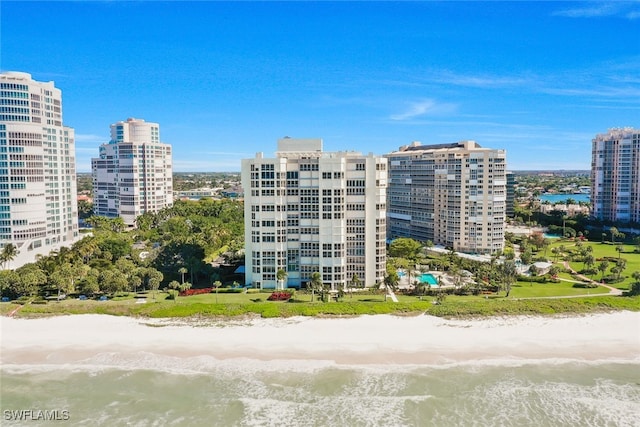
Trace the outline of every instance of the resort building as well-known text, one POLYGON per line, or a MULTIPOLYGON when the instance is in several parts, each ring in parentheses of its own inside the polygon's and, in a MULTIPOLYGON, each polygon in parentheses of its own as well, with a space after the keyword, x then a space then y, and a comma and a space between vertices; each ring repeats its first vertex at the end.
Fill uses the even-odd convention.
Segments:
POLYGON ((505 168, 506 154, 504 150, 483 148, 474 141, 464 141, 455 143, 432 145, 422 145, 417 142, 402 147, 397 151, 386 155, 389 161, 388 212, 388 238, 408 237, 424 242, 428 241, 457 251, 470 253, 491 254, 504 248, 504 233, 506 190, 505 168))
POLYGON ((112 218, 121 217, 126 225, 131 227, 135 225, 136 218, 146 212, 156 212, 173 204, 172 165, 172 146, 160 142, 159 124, 147 122, 141 119, 130 118, 111 125, 111 141, 99 147, 99 158, 92 158, 92 173, 94 192, 94 214, 112 218))
POLYGON ((598 134, 592 141, 591 194, 592 211, 593 216, 601 220, 610 221, 633 222, 640 223, 640 129, 622 128, 620 129, 610 129, 608 133, 598 134))
POLYGON ((261 288, 299 287, 306 285, 315 271, 321 274, 322 282, 334 290, 346 287, 355 275, 363 286, 370 286, 383 282, 386 269, 386 202, 387 160, 382 157, 351 152, 322 152, 322 139, 279 139, 275 158, 265 158, 261 152, 252 159, 242 160, 242 184, 245 194, 245 282, 261 288), (287 274, 285 283, 277 283, 277 273, 281 269, 287 274))
POLYGON ((16 247, 17 253, 15 257, 0 268, 16 268, 35 260, 37 255, 46 255, 62 246, 69 246, 78 239, 78 217, 76 195, 76 175, 74 129, 63 125, 61 90, 55 87, 53 82, 40 82, 32 79, 31 74, 20 72, 6 72, 0 74, 0 250, 10 243, 16 247))

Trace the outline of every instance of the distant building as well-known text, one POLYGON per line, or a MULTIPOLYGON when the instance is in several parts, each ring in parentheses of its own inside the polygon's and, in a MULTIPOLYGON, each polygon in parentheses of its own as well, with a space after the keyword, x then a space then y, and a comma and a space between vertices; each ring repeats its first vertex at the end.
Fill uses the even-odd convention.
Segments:
POLYGON ((37 255, 48 255, 52 250, 71 245, 78 237, 78 215, 76 197, 76 172, 74 130, 63 124, 62 93, 52 82, 40 82, 32 79, 31 74, 20 72, 5 72, 0 74, 0 249, 9 244, 16 245, 18 254, 12 261, 1 267, 16 268, 35 260, 37 255))
POLYGON ((505 190, 506 192, 505 211, 505 215, 508 217, 513 218, 515 214, 515 187, 516 183, 515 178, 515 174, 510 171, 505 171, 506 182, 506 186, 505 190))
POLYGON ((591 197, 592 209, 593 216, 602 220, 640 223, 640 130, 631 128, 623 128, 621 129, 610 129, 608 133, 598 134, 592 141, 591 197))
POLYGON ((203 198, 214 198, 218 196, 221 188, 196 188, 198 189, 184 190, 175 192, 175 198, 179 200, 199 200, 203 198))
POLYGON ((127 226, 134 226, 137 217, 146 212, 156 212, 173 204, 172 166, 172 146, 160 142, 159 124, 147 122, 141 119, 130 118, 111 125, 111 139, 109 143, 100 145, 99 158, 92 158, 92 172, 94 192, 94 214, 112 218, 121 217, 127 226))
POLYGON ((506 190, 505 168, 506 154, 504 150, 483 148, 472 140, 447 144, 423 145, 415 142, 387 155, 389 162, 388 212, 388 238, 393 239, 399 237, 409 237, 423 242, 428 241, 462 252, 488 254, 504 249, 504 233, 506 190))
POLYGON ((362 285, 371 286, 382 282, 386 272, 386 195, 387 161, 382 157, 351 152, 322 152, 322 139, 279 139, 275 158, 266 158, 259 152, 255 158, 242 160, 242 186, 244 190, 246 283, 261 288, 276 288, 279 284, 276 275, 281 268, 288 274, 284 287, 299 287, 308 283, 314 271, 320 273, 323 283, 335 290, 344 288, 356 274, 362 285))
POLYGON ((548 203, 550 204, 541 203, 538 208, 538 211, 545 214, 550 214, 555 211, 562 212, 565 216, 569 217, 573 217, 580 214, 588 216, 590 213, 590 207, 587 205, 558 203, 554 204, 548 203))

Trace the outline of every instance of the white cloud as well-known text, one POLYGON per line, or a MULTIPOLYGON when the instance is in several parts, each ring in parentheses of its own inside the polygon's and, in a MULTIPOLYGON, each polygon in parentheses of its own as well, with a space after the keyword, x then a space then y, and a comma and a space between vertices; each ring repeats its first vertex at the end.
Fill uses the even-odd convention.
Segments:
POLYGON ((555 11, 552 15, 573 18, 593 18, 613 16, 620 16, 631 20, 640 18, 640 10, 638 10, 639 1, 609 1, 607 2, 590 2, 583 7, 579 7, 555 11))
POLYGON ((84 134, 75 134, 75 141, 77 142, 98 143, 103 143, 108 142, 109 138, 102 135, 84 134))
POLYGON ((455 112, 457 106, 453 104, 443 103, 439 103, 431 99, 427 99, 420 101, 411 103, 404 111, 398 114, 394 114, 390 116, 390 119, 396 121, 404 121, 427 115, 445 114, 455 112))

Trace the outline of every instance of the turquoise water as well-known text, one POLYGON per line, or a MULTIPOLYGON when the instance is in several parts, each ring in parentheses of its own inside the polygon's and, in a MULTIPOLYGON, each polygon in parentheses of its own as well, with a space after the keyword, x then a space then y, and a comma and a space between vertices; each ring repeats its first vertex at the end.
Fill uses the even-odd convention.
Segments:
POLYGON ((568 198, 572 199, 577 202, 583 202, 590 203, 590 195, 586 194, 546 194, 544 195, 540 195, 539 198, 540 202, 547 201, 554 203, 564 203, 568 198))
POLYGON ((398 277, 402 277, 406 276, 406 273, 403 271, 398 271, 397 273, 398 277))
POLYGON ((550 360, 532 363, 516 363, 510 360, 437 366, 422 365, 346 366, 316 361, 260 361, 248 359, 218 360, 205 356, 190 358, 167 357, 141 352, 129 354, 110 353, 73 365, 3 365, 0 369, 3 410, 35 409, 68 411, 69 422, 41 422, 8 420, 5 411, 2 425, 149 426, 364 426, 536 426, 637 426, 640 407, 640 371, 635 363, 606 363, 550 360))
POLYGON ((546 238, 552 239, 561 238, 562 236, 555 234, 551 234, 545 233, 542 235, 546 238))
POLYGON ((437 285, 438 283, 437 279, 431 274, 427 273, 423 273, 422 275, 421 273, 420 279, 419 279, 421 283, 427 283, 430 285, 437 285))

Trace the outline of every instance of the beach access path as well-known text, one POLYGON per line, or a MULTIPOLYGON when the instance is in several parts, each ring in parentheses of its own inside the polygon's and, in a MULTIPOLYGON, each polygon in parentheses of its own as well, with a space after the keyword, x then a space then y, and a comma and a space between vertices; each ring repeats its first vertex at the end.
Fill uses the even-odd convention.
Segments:
MULTIPOLYGON (((588 295, 586 296, 605 295, 614 295, 618 296, 623 294, 621 290, 606 284, 595 281, 583 275, 578 273, 573 269, 572 269, 570 265, 567 261, 563 261, 563 264, 566 269, 570 271, 570 273, 581 279, 582 281, 599 285, 609 289, 609 294, 596 294, 588 295)), ((561 279, 559 280, 570 281, 572 280, 566 279, 561 279)), ((575 282, 578 283, 578 281, 575 282)))

